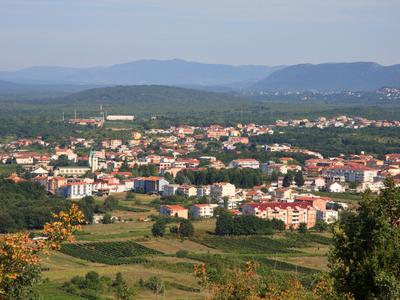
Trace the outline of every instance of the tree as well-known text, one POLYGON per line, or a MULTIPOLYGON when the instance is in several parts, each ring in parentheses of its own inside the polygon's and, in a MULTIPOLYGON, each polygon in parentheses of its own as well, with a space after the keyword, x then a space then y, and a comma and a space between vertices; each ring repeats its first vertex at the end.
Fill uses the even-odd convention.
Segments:
POLYGON ((104 211, 112 211, 117 209, 119 204, 119 200, 117 198, 110 196, 105 199, 103 207, 104 211))
POLYGON ((303 173, 301 171, 297 171, 299 172, 296 172, 295 177, 294 179, 296 184, 298 187, 302 187, 304 184, 304 180, 303 173))
POLYGON ((275 218, 271 220, 272 225, 274 229, 280 231, 284 231, 286 228, 285 224, 283 220, 277 219, 275 219, 275 218))
POLYGON ((154 276, 150 278, 149 279, 148 281, 144 283, 144 286, 151 290, 152 292, 156 294, 160 294, 164 293, 165 289, 165 287, 164 283, 160 277, 158 276, 154 276))
POLYGON ((283 179, 282 186, 285 187, 290 187, 292 183, 293 179, 292 175, 288 173, 288 174, 285 175, 283 179))
POLYGON ((81 228, 80 224, 84 221, 84 215, 74 203, 67 212, 63 211, 53 215, 53 222, 45 224, 42 234, 48 238, 45 240, 33 240, 27 232, 23 232, 14 234, 8 234, 0 237, 0 299, 30 299, 32 295, 32 287, 40 278, 40 255, 48 253, 49 250, 59 250, 62 242, 74 242, 73 233, 81 228))
POLYGON ((298 228, 298 232, 302 234, 306 234, 308 230, 307 225, 306 223, 300 223, 298 228))
POLYGON ((165 222, 161 221, 162 220, 157 220, 153 225, 151 230, 154 237, 160 237, 164 236, 165 232, 165 222))
POLYGON ((357 299, 400 299, 400 293, 400 188, 396 187, 392 178, 386 178, 385 187, 376 199, 368 192, 364 194, 357 213, 350 213, 344 214, 334 228, 333 245, 329 258, 330 274, 334 280, 335 289, 341 294, 351 294, 357 299))
POLYGON ((320 232, 323 232, 328 230, 329 226, 324 220, 317 220, 315 226, 312 228, 320 232))
POLYGON ((220 211, 218 216, 217 218, 216 225, 215 234, 220 235, 229 235, 233 233, 233 221, 232 214, 226 211, 220 211))
POLYGON ((182 220, 181 219, 179 226, 179 233, 181 237, 189 237, 193 236, 194 230, 194 228, 192 224, 189 220, 184 220, 186 219, 182 220))
POLYGON ((278 181, 279 177, 279 172, 275 170, 274 170, 271 175, 271 181, 274 182, 278 181))
POLYGON ((112 224, 113 222, 112 215, 109 213, 105 213, 107 214, 104 214, 102 221, 103 224, 112 224))

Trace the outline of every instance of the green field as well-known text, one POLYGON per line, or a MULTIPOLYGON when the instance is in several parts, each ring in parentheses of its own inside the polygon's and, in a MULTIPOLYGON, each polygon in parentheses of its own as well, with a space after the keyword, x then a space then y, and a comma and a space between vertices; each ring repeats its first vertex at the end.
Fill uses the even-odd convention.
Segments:
MULTIPOLYGON (((306 283, 311 281, 313 274, 326 269, 327 263, 326 255, 330 242, 330 234, 309 233, 304 235, 293 232, 277 233, 273 236, 229 237, 217 237, 212 234, 215 227, 215 219, 192 222, 195 228, 195 237, 188 239, 181 239, 168 233, 162 238, 151 237, 151 229, 153 222, 144 222, 143 218, 158 212, 148 204, 155 198, 150 196, 137 194, 136 199, 140 198, 139 205, 134 201, 124 201, 125 195, 119 194, 120 205, 124 207, 135 207, 148 210, 139 212, 128 210, 113 211, 112 214, 128 220, 122 223, 85 225, 83 233, 79 234, 77 243, 73 244, 63 245, 62 250, 44 259, 43 265, 44 269, 43 276, 49 280, 38 287, 37 291, 42 299, 82 299, 68 294, 61 287, 74 276, 83 276, 89 271, 96 271, 102 276, 114 277, 120 271, 128 283, 136 292, 135 299, 155 299, 156 297, 151 291, 138 285, 139 279, 146 280, 153 276, 160 276, 164 282, 166 289, 160 299, 204 299, 208 294, 199 284, 193 273, 193 266, 203 262, 211 266, 225 266, 230 267, 253 260, 259 263, 260 267, 269 269, 280 274, 293 274, 306 283), (185 255, 176 255, 184 250, 185 255)), ((111 294, 106 294, 104 299, 113 299, 111 294)), ((99 197, 98 202, 104 201, 99 197)))

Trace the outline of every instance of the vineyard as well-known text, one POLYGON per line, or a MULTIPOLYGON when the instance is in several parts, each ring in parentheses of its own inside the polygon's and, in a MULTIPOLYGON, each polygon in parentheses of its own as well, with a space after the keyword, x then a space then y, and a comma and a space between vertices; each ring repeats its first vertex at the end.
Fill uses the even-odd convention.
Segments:
POLYGON ((330 239, 319 235, 309 234, 301 236, 298 234, 293 234, 287 233, 284 237, 256 236, 233 236, 229 237, 207 236, 199 238, 195 238, 194 241, 209 247, 222 250, 225 252, 248 253, 270 254, 281 253, 299 253, 299 251, 293 248, 302 248, 310 246, 313 244, 329 245, 330 239))
POLYGON ((116 242, 104 242, 88 243, 66 244, 63 245, 61 251, 65 254, 83 259, 89 261, 112 265, 141 263, 147 261, 144 256, 162 254, 161 252, 148 248, 131 241, 118 241, 116 242))

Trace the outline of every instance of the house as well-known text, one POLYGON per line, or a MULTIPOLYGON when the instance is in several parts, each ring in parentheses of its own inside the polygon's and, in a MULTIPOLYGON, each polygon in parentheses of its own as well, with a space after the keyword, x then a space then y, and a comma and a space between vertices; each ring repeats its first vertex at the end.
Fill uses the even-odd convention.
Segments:
POLYGON ((164 186, 169 185, 169 182, 162 177, 156 176, 152 176, 150 177, 145 177, 135 178, 134 181, 134 186, 136 191, 142 191, 146 193, 155 193, 159 194, 163 192, 164 190, 164 186))
POLYGON ((43 176, 48 175, 49 172, 43 168, 41 167, 38 168, 31 172, 34 176, 43 176))
POLYGON ((317 214, 317 219, 322 220, 329 224, 333 223, 337 221, 339 217, 338 212, 337 210, 329 209, 328 210, 322 211, 318 211, 317 214))
POLYGON ((261 170, 265 175, 270 176, 274 173, 279 174, 287 174, 288 168, 288 166, 284 164, 279 164, 272 162, 268 162, 270 163, 265 163, 261 164, 261 170))
POLYGON ((344 184, 339 182, 334 182, 327 185, 327 187, 328 191, 334 193, 344 193, 346 189, 344 184))
POLYGON ((172 217, 176 217, 181 218, 188 219, 188 209, 185 208, 179 205, 162 205, 160 208, 160 214, 172 217))
POLYGON ((346 182, 372 182, 375 176, 377 176, 378 170, 372 168, 357 164, 349 163, 343 166, 335 166, 331 167, 324 171, 324 177, 329 178, 333 178, 337 177, 344 176, 346 182))
POLYGON ((313 206, 308 203, 304 202, 294 202, 290 203, 284 202, 265 202, 263 203, 250 203, 242 205, 242 211, 243 215, 252 215, 264 219, 277 219, 282 220, 285 224, 286 228, 292 227, 293 228, 298 228, 301 222, 307 224, 307 228, 311 228, 315 226, 316 220, 316 214, 317 210, 313 206))
POLYGON ((307 203, 311 205, 315 208, 320 211, 325 211, 326 209, 326 204, 331 201, 331 198, 327 197, 310 196, 306 196, 301 195, 297 196, 296 196, 294 201, 297 202, 307 203))
POLYGON ((54 170, 54 175, 57 176, 81 176, 90 171, 90 169, 89 167, 71 166, 60 167, 62 166, 58 167, 57 166, 54 170))
POLYGON ((291 189, 289 188, 280 188, 275 191, 275 198, 279 200, 288 200, 292 199, 292 193, 293 193, 291 189))
POLYGON ((197 190, 194 186, 186 185, 179 185, 177 189, 177 194, 184 195, 188 197, 193 197, 197 196, 197 190))
POLYGON ((196 219, 203 218, 210 218, 214 216, 214 209, 219 206, 216 204, 196 204, 191 206, 189 211, 190 211, 191 216, 196 219))
POLYGON ((253 159, 238 159, 231 161, 228 166, 230 168, 247 168, 256 169, 260 168, 260 164, 257 160, 253 159))
POLYGON ((76 182, 68 183, 65 185, 60 187, 57 192, 61 195, 67 198, 72 199, 79 199, 88 196, 92 196, 92 184, 90 183, 84 182, 80 181, 82 182, 76 182))
POLYGON ((163 187, 163 190, 162 195, 165 196, 171 196, 175 195, 179 186, 179 184, 168 184, 163 187))
POLYGON ((226 197, 231 197, 235 196, 236 190, 235 185, 229 183, 223 182, 219 182, 221 183, 214 183, 210 188, 210 196, 216 199, 226 197))

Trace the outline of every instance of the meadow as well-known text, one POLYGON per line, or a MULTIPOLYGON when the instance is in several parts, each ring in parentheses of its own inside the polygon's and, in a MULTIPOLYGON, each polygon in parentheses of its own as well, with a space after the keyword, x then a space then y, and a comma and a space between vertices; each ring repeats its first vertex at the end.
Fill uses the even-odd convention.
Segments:
MULTIPOLYGON (((251 260, 256 261, 260 266, 278 273, 296 276, 306 284, 310 282, 314 274, 326 270, 327 260, 326 256, 330 242, 329 234, 314 233, 300 234, 296 232, 279 232, 272 236, 230 237, 218 237, 213 234, 215 219, 193 221, 195 236, 183 239, 169 233, 162 237, 153 238, 151 234, 152 221, 144 221, 146 217, 157 212, 150 204, 156 197, 137 194, 135 201, 125 201, 125 194, 116 195, 120 200, 120 206, 127 208, 132 207, 139 208, 139 211, 126 210, 116 210, 111 213, 121 218, 124 222, 109 224, 96 224, 84 226, 84 230, 77 237, 77 243, 63 245, 62 250, 44 259, 43 266, 45 280, 37 289, 41 299, 85 299, 66 293, 61 286, 75 276, 83 276, 89 271, 96 271, 102 276, 114 277, 120 271, 128 283, 136 292, 135 299, 155 299, 156 297, 152 292, 138 284, 140 280, 146 280, 152 276, 159 276, 164 282, 166 289, 161 299, 203 299, 208 293, 199 284, 193 273, 194 265, 202 263, 212 266, 230 267, 243 264, 251 260)), ((111 295, 105 294, 98 299, 113 299, 111 295)), ((102 198, 95 200, 101 202, 102 198)))

